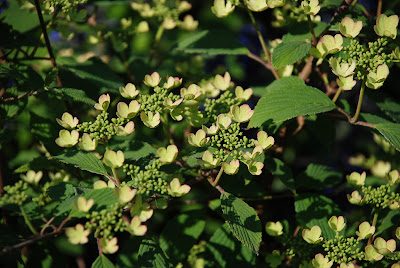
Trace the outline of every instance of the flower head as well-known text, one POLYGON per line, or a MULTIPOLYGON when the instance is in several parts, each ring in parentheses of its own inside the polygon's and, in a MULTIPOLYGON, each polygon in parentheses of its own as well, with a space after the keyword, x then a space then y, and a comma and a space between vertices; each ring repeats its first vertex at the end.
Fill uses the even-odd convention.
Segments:
POLYGON ((233 160, 229 163, 225 162, 222 163, 222 167, 224 172, 229 175, 233 175, 237 173, 239 169, 240 164, 239 160, 233 160))
POLYGON ((345 17, 341 22, 339 25, 339 29, 341 34, 346 37, 349 38, 355 38, 360 32, 363 26, 363 25, 362 21, 360 21, 354 22, 354 20, 348 17, 345 17))
POLYGON ((55 141, 58 146, 67 148, 76 145, 78 142, 79 136, 79 132, 75 130, 73 130, 70 132, 67 130, 60 130, 59 135, 59 136, 55 141))
POLYGON ((363 186, 365 183, 366 176, 366 172, 364 172, 361 174, 360 174, 356 172, 352 172, 351 174, 347 176, 347 182, 355 186, 363 186))
POLYGON ((21 175, 21 178, 25 181, 32 184, 38 184, 41 179, 43 175, 43 172, 41 171, 36 172, 33 170, 29 170, 25 175, 21 175))
POLYGON ((107 111, 108 108, 110 103, 110 98, 109 94, 104 94, 99 97, 98 104, 97 102, 94 106, 95 109, 102 111, 107 111))
POLYGON ((150 75, 147 74, 144 79, 144 84, 151 87, 155 87, 161 82, 161 78, 160 75, 156 72, 154 72, 150 75))
POLYGON ((322 238, 321 235, 322 232, 320 227, 316 225, 317 226, 314 226, 310 229, 304 229, 302 232, 302 236, 305 241, 310 244, 315 244, 319 243, 323 240, 323 236, 322 238))
POLYGON ((161 117, 159 112, 154 113, 151 111, 150 111, 146 114, 147 113, 143 111, 142 113, 141 111, 140 117, 142 121, 146 126, 150 128, 154 128, 158 126, 159 125, 161 121, 161 117))
POLYGON ((346 225, 345 221, 343 216, 335 217, 337 216, 333 216, 328 220, 328 224, 331 229, 336 232, 340 232, 346 225))
POLYGON ((88 212, 93 205, 94 203, 94 199, 85 200, 87 199, 83 196, 81 196, 77 199, 76 203, 74 200, 73 205, 77 210, 78 210, 82 212, 88 212))
POLYGON ((82 224, 78 224, 74 227, 76 228, 67 228, 65 232, 68 238, 68 241, 72 244, 86 244, 88 241, 88 236, 90 233, 90 231, 89 230, 85 230, 83 225, 82 224))
POLYGON ((188 185, 181 185, 179 180, 178 178, 174 178, 170 183, 168 187, 168 191, 170 195, 174 197, 178 197, 182 196, 186 194, 190 191, 191 187, 188 185))
POLYGON ((167 148, 161 147, 157 150, 157 153, 160 158, 160 161, 163 163, 172 163, 176 158, 178 154, 178 149, 176 145, 169 145, 167 148))
POLYGON ((108 254, 113 254, 118 251, 119 247, 117 244, 118 241, 116 237, 115 237, 111 239, 103 238, 100 239, 100 245, 103 253, 108 254))
POLYGON ((388 17, 384 14, 382 14, 377 18, 376 23, 374 27, 375 33, 380 36, 386 36, 390 38, 395 39, 397 35, 397 28, 399 21, 399 19, 397 15, 393 15, 388 17))
POLYGON ((267 221, 265 228, 268 235, 276 237, 282 235, 283 233, 283 226, 281 222, 279 221, 275 222, 269 221, 268 223, 267 221))
POLYGON ((119 90, 122 97, 129 99, 133 99, 139 94, 139 90, 136 90, 136 86, 134 84, 130 83, 129 83, 124 87, 120 87, 119 90))
POLYGON ((228 15, 234 11, 235 7, 231 2, 232 1, 228 0, 227 1, 226 3, 225 0, 214 0, 214 4, 211 8, 212 12, 218 17, 220 18, 228 16, 228 15))
POLYGON ((122 204, 130 202, 134 197, 137 191, 136 189, 132 189, 127 185, 124 186, 119 188, 115 188, 114 190, 114 194, 117 198, 120 203, 122 204))
POLYGON ((116 152, 111 150, 107 150, 104 155, 104 159, 103 160, 105 164, 111 168, 118 168, 122 166, 125 160, 125 158, 123 152, 120 150, 116 152))
POLYGON ((67 112, 66 112, 62 114, 61 120, 57 118, 56 117, 56 121, 63 127, 68 129, 72 129, 76 127, 78 125, 79 121, 77 117, 73 117, 72 115, 67 112))

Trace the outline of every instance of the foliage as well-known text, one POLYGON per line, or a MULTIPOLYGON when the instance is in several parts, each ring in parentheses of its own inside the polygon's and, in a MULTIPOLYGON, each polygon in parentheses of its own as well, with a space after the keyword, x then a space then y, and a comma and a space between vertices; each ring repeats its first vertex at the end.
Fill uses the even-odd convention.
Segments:
POLYGON ((396 250, 400 234, 399 152, 400 148, 400 110, 396 76, 399 72, 400 50, 397 36, 400 1, 272 0, 243 0, 185 1, 177 0, 132 1, 2 0, 0 4, 0 166, 0 265, 6 267, 22 266, 171 267, 400 267, 400 251, 396 250))

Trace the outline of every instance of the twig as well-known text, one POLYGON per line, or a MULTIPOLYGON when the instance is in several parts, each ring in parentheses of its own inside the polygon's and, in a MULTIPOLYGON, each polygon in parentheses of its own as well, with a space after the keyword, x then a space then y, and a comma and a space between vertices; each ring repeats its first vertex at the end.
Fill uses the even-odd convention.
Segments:
POLYGON ((35 95, 36 95, 42 91, 44 90, 38 90, 36 91, 32 90, 32 91, 25 93, 22 94, 15 97, 11 97, 7 98, 4 99, 0 98, 0 103, 3 102, 11 101, 23 98, 24 97, 35 95))
POLYGON ((26 224, 34 235, 39 235, 39 234, 32 224, 27 214, 26 213, 26 212, 22 205, 20 205, 20 210, 22 214, 26 224))
POLYGON ((212 184, 215 188, 217 186, 220 179, 223 173, 223 167, 221 167, 218 174, 212 184))
POLYGON ((117 185, 118 188, 120 185, 121 184, 119 179, 115 168, 112 168, 112 172, 115 179, 115 181, 117 185))
POLYGON ((335 103, 341 93, 342 89, 340 86, 339 88, 336 92, 335 96, 333 97, 332 102, 334 102, 335 103))
POLYGON ((264 53, 266 57, 269 64, 271 64, 272 69, 270 69, 276 80, 280 78, 279 75, 276 70, 272 67, 272 63, 271 56, 265 42, 260 30, 258 26, 252 13, 249 9, 247 9, 249 16, 255 28, 264 53))
POLYGON ((382 9, 382 3, 383 1, 382 0, 378 0, 377 11, 376 17, 377 16, 381 15, 382 9))
POLYGON ((312 67, 314 58, 313 56, 310 56, 307 62, 300 73, 298 74, 298 78, 299 77, 305 81, 307 80, 310 75, 312 71, 312 67))
POLYGON ((41 236, 45 233, 44 232, 51 223, 55 218, 54 216, 49 220, 48 220, 46 224, 45 224, 41 230, 40 234, 41 236))
POLYGON ((365 88, 365 79, 362 79, 362 84, 359 96, 359 98, 357 106, 355 115, 351 118, 350 122, 353 123, 357 122, 361 109, 363 99, 365 88))
MULTIPOLYGON (((47 32, 46 26, 43 18, 41 9, 40 5, 39 0, 34 0, 37 12, 39 19, 40 24, 44 38, 45 42, 51 61, 53 68, 56 68, 57 66, 56 62, 51 45, 49 39, 47 32)), ((57 81, 60 87, 63 87, 60 77, 59 72, 57 75, 57 81)))
POLYGON ((316 46, 317 44, 317 39, 315 35, 313 24, 312 20, 311 19, 310 15, 307 15, 308 21, 308 22, 310 29, 312 37, 312 42, 313 46, 316 46))
POLYGON ((272 64, 270 64, 266 62, 256 55, 250 52, 246 55, 250 58, 260 63, 261 64, 267 69, 271 71, 273 70, 272 64))
POLYGON ((34 243, 45 239, 50 238, 57 235, 62 233, 64 230, 62 229, 60 229, 53 232, 39 236, 29 240, 19 243, 9 247, 3 249, 2 252, 5 253, 9 252, 16 249, 27 246, 34 243))

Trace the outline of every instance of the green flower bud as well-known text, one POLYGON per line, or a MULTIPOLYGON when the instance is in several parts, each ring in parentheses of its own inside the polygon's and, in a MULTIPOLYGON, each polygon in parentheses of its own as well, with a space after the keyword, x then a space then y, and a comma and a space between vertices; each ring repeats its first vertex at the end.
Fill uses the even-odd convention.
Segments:
POLYGON ((156 112, 154 115, 153 112, 149 111, 146 115, 145 111, 141 112, 140 117, 142 121, 146 126, 150 128, 154 128, 158 126, 159 125, 161 121, 161 117, 159 112, 156 112))
POLYGON ((397 15, 393 15, 388 17, 384 14, 382 14, 377 18, 375 27, 374 28, 376 34, 383 37, 384 36, 394 39, 396 38, 397 34, 397 28, 399 21, 399 19, 397 15))
POLYGON ((274 222, 269 221, 269 222, 266 223, 265 229, 268 235, 275 237, 280 236, 283 234, 283 226, 281 222, 280 221, 274 222))
POLYGON ((137 26, 136 28, 136 32, 139 33, 144 33, 149 31, 149 25, 147 21, 141 21, 137 26))
POLYGON ((177 87, 181 85, 182 83, 182 78, 174 77, 171 76, 167 78, 167 82, 164 83, 163 88, 169 90, 177 87))
POLYGON ((226 71, 223 77, 220 75, 219 74, 215 76, 214 80, 212 83, 216 89, 223 91, 227 90, 230 87, 231 83, 231 77, 229 73, 227 72, 226 71))
POLYGON ((367 76, 366 86, 372 89, 377 89, 381 87, 388 76, 389 74, 389 69, 387 65, 385 64, 379 65, 376 72, 370 72, 367 76))
POLYGON ((212 169, 218 166, 220 162, 220 159, 218 158, 213 159, 213 155, 210 151, 206 151, 203 153, 202 160, 198 160, 198 163, 203 166, 203 167, 208 169, 212 169))
POLYGON ((320 227, 316 225, 317 226, 314 226, 310 229, 304 229, 302 232, 302 236, 305 241, 310 244, 316 244, 320 243, 323 239, 324 238, 320 236, 322 232, 320 227))
POLYGON ((328 224, 331 229, 336 232, 340 232, 344 228, 346 224, 343 216, 335 217, 337 216, 333 216, 328 220, 328 224))
POLYGON ((218 128, 223 130, 228 129, 228 128, 232 122, 231 118, 228 116, 224 114, 220 114, 217 118, 217 126, 220 127, 218 128))
POLYGON ((354 60, 350 66, 348 63, 344 63, 340 64, 338 60, 335 58, 333 58, 330 63, 330 64, 332 68, 332 72, 339 77, 348 77, 353 75, 356 67, 356 63, 354 60))
POLYGON ((133 99, 139 94, 139 90, 136 90, 136 86, 134 84, 130 83, 129 83, 124 87, 120 87, 119 90, 122 97, 129 99, 133 99))
POLYGON ((120 136, 127 136, 133 133, 135 129, 135 126, 133 121, 129 121, 125 126, 126 127, 120 126, 117 129, 117 134, 120 136))
POLYGON ((177 7, 178 11, 182 13, 187 11, 191 9, 192 7, 192 5, 186 1, 180 1, 177 7))
POLYGON ((155 87, 161 82, 161 78, 159 74, 156 72, 154 72, 150 75, 147 74, 144 79, 144 84, 150 87, 155 87))
POLYGON ((319 1, 317 0, 310 0, 309 2, 307 1, 302 1, 301 6, 305 14, 310 15, 314 15, 314 16, 319 12, 321 8, 319 5, 319 1))
POLYGON ((352 89, 356 84, 356 82, 357 81, 353 80, 353 75, 346 77, 339 77, 337 80, 337 82, 338 86, 342 88, 342 89, 347 91, 352 89))
POLYGON ((102 111, 107 111, 108 108, 110 103, 110 98, 109 94, 104 94, 99 97, 98 104, 97 102, 94 106, 95 109, 102 111))
POLYGON ((81 141, 80 146, 83 150, 88 151, 94 151, 96 148, 98 144, 98 141, 96 139, 92 139, 88 133, 84 133, 82 137, 82 143, 81 141))
POLYGON ((146 234, 147 230, 147 226, 141 224, 140 218, 138 216, 134 216, 136 217, 133 217, 130 223, 127 228, 128 232, 136 236, 143 236, 146 234))
POLYGON ((116 113, 119 118, 130 119, 136 116, 137 112, 138 113, 141 106, 138 101, 134 100, 130 102, 129 107, 126 103, 122 102, 119 102, 117 106, 117 113, 116 113))
POLYGON ((233 175, 237 173, 239 169, 240 164, 239 160, 233 160, 229 163, 225 162, 222 163, 222 167, 225 173, 229 175, 233 175))
POLYGON ((252 111, 249 105, 245 104, 244 104, 239 107, 238 105, 233 105, 230 110, 233 121, 234 120, 239 123, 241 123, 249 121, 254 113, 253 109, 252 111))
POLYGON ((120 203, 123 204, 130 202, 134 197, 137 191, 136 189, 132 189, 127 185, 124 186, 119 188, 115 188, 114 190, 114 194, 117 198, 120 203))
POLYGON ((248 171, 253 175, 260 175, 262 173, 262 169, 264 166, 265 165, 261 162, 260 162, 253 161, 248 164, 248 171))
POLYGON ((103 160, 105 164, 111 168, 118 168, 122 166, 125 160, 123 152, 120 150, 116 152, 111 150, 107 150, 104 155, 104 156, 103 160))
POLYGON ((360 32, 363 26, 362 21, 354 22, 353 19, 349 18, 350 17, 345 17, 341 22, 339 25, 339 29, 341 34, 346 37, 351 39, 356 37, 360 32))
POLYGON ((204 130, 200 129, 195 133, 197 134, 190 133, 188 137, 188 142, 193 146, 198 147, 202 147, 206 145, 209 142, 210 138, 208 137, 206 137, 206 133, 204 130))
POLYGON ((68 238, 68 241, 72 244, 86 244, 88 241, 88 236, 90 233, 90 231, 89 230, 85 230, 83 225, 82 224, 78 224, 74 227, 76 228, 67 228, 65 232, 68 238))
POLYGON ((120 21, 121 25, 124 30, 128 29, 132 24, 132 20, 131 18, 127 19, 126 18, 122 18, 120 21))
POLYGON ((189 31, 195 31, 197 29, 199 22, 195 20, 194 20, 193 16, 189 15, 186 15, 183 20, 180 26, 181 26, 182 29, 189 31))
POLYGON ((165 18, 162 23, 163 28, 167 30, 171 30, 175 28, 176 26, 177 25, 175 20, 171 18, 165 18))
POLYGON ((41 179, 43 175, 43 172, 41 171, 35 172, 34 170, 30 170, 25 174, 27 175, 21 175, 21 178, 25 181, 31 184, 35 184, 37 185, 41 179))
POLYGON ((178 154, 178 149, 176 145, 169 145, 167 148, 161 147, 157 150, 157 153, 160 158, 160 161, 163 163, 172 163, 176 158, 178 154))
POLYGON ((77 201, 75 201, 73 202, 73 206, 78 210, 82 212, 88 212, 93 205, 94 203, 94 199, 85 200, 87 199, 83 196, 80 196, 77 201))
POLYGON ((211 8, 212 12, 218 17, 220 18, 228 16, 228 15, 234 11, 235 7, 236 6, 232 5, 231 1, 229 0, 225 3, 225 0, 214 0, 214 4, 211 8))
POLYGON ((55 142, 58 146, 67 148, 76 145, 78 142, 79 136, 79 132, 75 130, 73 130, 70 132, 67 130, 61 130, 60 129, 59 136, 55 141, 55 142))
POLYGON ((351 195, 347 195, 348 201, 352 204, 357 205, 361 204, 362 200, 362 198, 358 191, 353 191, 351 195))
POLYGON ((239 86, 238 85, 235 89, 235 99, 239 100, 240 101, 245 101, 249 100, 253 93, 253 90, 250 88, 243 90, 243 88, 239 86))
POLYGON ((257 146, 262 146, 263 149, 266 150, 270 148, 274 143, 274 139, 272 136, 268 136, 266 132, 264 131, 259 131, 257 135, 257 140, 253 143, 257 146))
POLYGON ((180 94, 183 99, 191 100, 199 98, 202 94, 202 93, 199 86, 195 85, 196 84, 192 84, 187 88, 183 88, 180 90, 180 94))
POLYGON ((363 186, 365 184, 366 174, 364 171, 362 174, 356 173, 358 172, 354 172, 347 176, 347 182, 355 186, 363 186))
POLYGON ((111 239, 103 238, 100 239, 100 245, 103 253, 106 254, 113 254, 118 251, 119 247, 117 244, 118 241, 116 237, 115 237, 111 239))
POLYGON ((374 247, 375 246, 369 245, 365 247, 365 259, 369 261, 378 261, 382 259, 383 257, 383 255, 379 254, 374 247))
POLYGON ((68 129, 72 129, 76 127, 78 125, 79 121, 77 117, 73 117, 72 115, 67 112, 66 112, 62 114, 61 120, 57 118, 56 117, 56 121, 63 127, 68 129))
POLYGON ((249 0, 247 3, 247 5, 248 9, 255 12, 259 12, 263 11, 268 8, 267 1, 265 0, 249 0))
POLYGON ((179 180, 178 178, 174 178, 170 183, 168 187, 168 193, 173 197, 179 197, 184 195, 188 193, 191 189, 192 188, 188 185, 181 185, 179 180))
POLYGON ((332 261, 329 261, 329 259, 323 255, 319 253, 318 255, 317 253, 312 261, 313 266, 317 268, 317 267, 322 268, 328 268, 332 267, 333 263, 333 259, 332 261))
POLYGON ((392 254, 395 251, 396 247, 396 242, 393 238, 387 241, 386 242, 383 238, 379 237, 375 239, 374 243, 374 247, 377 252, 385 256, 392 254))

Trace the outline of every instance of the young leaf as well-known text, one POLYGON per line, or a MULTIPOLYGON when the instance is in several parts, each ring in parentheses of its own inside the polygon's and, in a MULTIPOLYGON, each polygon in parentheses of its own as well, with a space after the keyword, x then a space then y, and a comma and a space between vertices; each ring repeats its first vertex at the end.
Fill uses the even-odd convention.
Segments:
POLYGON ((295 41, 293 42, 287 42, 280 43, 273 51, 272 56, 272 64, 274 68, 278 69, 284 66, 292 64, 296 62, 305 56, 306 56, 312 45, 308 42, 302 41, 295 41))
POLYGON ((113 268, 115 267, 113 263, 103 254, 100 254, 93 263, 91 267, 94 268, 113 268))
POLYGON ((139 267, 151 268, 153 267, 162 268, 166 268, 173 267, 168 257, 162 250, 157 243, 152 240, 148 239, 144 239, 141 244, 139 250, 139 256, 138 261, 139 267))
POLYGON ((400 124, 392 123, 380 123, 375 125, 377 130, 381 133, 390 144, 395 147, 397 151, 400 151, 400 124))
POLYGON ((283 78, 274 82, 267 88, 268 92, 260 99, 255 109, 252 118, 249 123, 249 127, 259 127, 265 122, 273 123, 276 124, 301 115, 307 115, 320 113, 329 111, 335 108, 335 105, 324 93, 317 89, 306 85, 305 84, 301 85, 300 82, 294 83, 295 79, 290 77, 286 78, 283 78))
POLYGON ((75 102, 79 102, 91 105, 94 105, 96 102, 88 96, 87 95, 85 91, 79 89, 69 88, 56 88, 52 89, 51 94, 53 94, 62 98, 64 98, 75 102))
POLYGON ((243 201, 237 198, 233 195, 229 193, 225 192, 224 194, 221 194, 221 205, 224 217, 229 227, 236 238, 258 255, 258 252, 262 236, 262 231, 261 222, 259 219, 257 214, 252 207, 251 207, 243 201))
POLYGON ((82 151, 69 151, 56 156, 55 157, 56 159, 62 162, 73 165, 79 169, 89 171, 89 172, 101 175, 107 175, 107 171, 100 160, 91 153, 90 152, 82 151))
POLYGON ((174 262, 178 262, 183 260, 189 251, 196 242, 198 238, 204 230, 205 225, 205 221, 199 218, 199 213, 191 213, 189 214, 181 214, 175 218, 169 221, 163 230, 160 236, 160 246, 168 255, 174 262))

